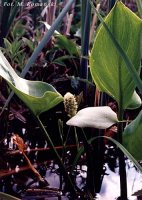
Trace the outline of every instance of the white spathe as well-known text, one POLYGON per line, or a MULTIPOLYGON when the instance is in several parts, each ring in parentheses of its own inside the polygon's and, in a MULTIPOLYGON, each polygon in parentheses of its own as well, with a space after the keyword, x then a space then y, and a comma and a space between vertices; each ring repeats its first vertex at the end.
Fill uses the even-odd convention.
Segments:
POLYGON ((108 106, 102 106, 100 107, 88 107, 81 110, 73 117, 69 120, 68 120, 66 124, 72 126, 76 126, 81 128, 88 127, 101 129, 105 129, 110 127, 114 124, 118 122, 117 116, 115 112, 108 106))

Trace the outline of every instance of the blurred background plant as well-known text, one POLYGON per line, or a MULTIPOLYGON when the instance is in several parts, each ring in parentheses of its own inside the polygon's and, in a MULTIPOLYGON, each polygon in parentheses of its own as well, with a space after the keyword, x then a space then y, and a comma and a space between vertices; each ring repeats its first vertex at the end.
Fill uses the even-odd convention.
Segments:
MULTIPOLYGON (((75 95, 80 109, 89 106, 102 106, 109 105, 115 111, 117 111, 117 103, 105 94, 98 91, 94 85, 90 74, 90 70, 88 62, 88 56, 93 44, 100 22, 97 17, 96 13, 91 7, 89 0, 77 0, 72 2, 70 7, 58 25, 53 35, 49 38, 48 42, 44 41, 43 48, 39 50, 34 60, 25 74, 26 79, 43 81, 52 84, 63 96, 68 91, 75 95)), ((42 6, 33 6, 38 1, 19 0, 15 1, 11 0, 2 0, 0 8, 0 43, 1 49, 16 72, 20 75, 29 61, 35 51, 41 44, 43 38, 52 26, 63 9, 70 0, 54 0, 42 1, 42 6), (10 3, 14 3, 14 6, 4 6, 5 2, 10 3), (17 6, 22 2, 24 6, 17 6)), ((2 147, 1 150, 3 152, 5 148, 9 150, 10 140, 12 133, 17 133, 27 141, 29 148, 40 148, 48 146, 44 139, 40 134, 39 128, 35 123, 29 111, 21 101, 15 95, 11 100, 7 108, 1 113, 0 120, 0 135, 2 147), (38 136, 42 139, 37 141, 38 136)), ((67 127, 65 123, 68 117, 64 111, 63 104, 59 105, 47 112, 42 114, 41 118, 50 135, 51 135, 55 145, 60 147, 60 154, 69 172, 71 166, 78 151, 78 147, 82 146, 82 139, 80 135, 80 131, 67 127), (66 146, 76 144, 76 147, 66 151, 66 146)), ((93 163, 93 170, 91 165, 92 173, 89 180, 91 184, 89 186, 83 185, 82 191, 86 191, 87 186, 92 194, 100 191, 103 178, 105 172, 104 163, 108 162, 109 167, 114 171, 117 164, 117 154, 114 147, 112 148, 106 147, 106 141, 101 139, 93 142, 91 152, 94 156, 92 161, 93 163), (105 156, 106 148, 109 153, 105 156), (110 154, 113 150, 113 155, 110 154)), ((109 13, 115 3, 115 0, 94 0, 93 3, 103 18, 109 13)), ((142 7, 141 0, 123 0, 122 2, 140 17, 142 16, 142 7)), ((10 90, 4 80, 0 79, 0 85, 1 89, 0 98, 0 102, 1 110, 5 104, 10 93, 10 90)), ((116 131, 113 129, 105 132, 101 130, 87 129, 87 141, 95 135, 99 136, 104 134, 114 136, 116 131)), ((23 166, 19 159, 15 158, 15 163, 11 163, 10 155, 7 159, 9 164, 3 163, 2 169, 10 167, 14 169, 18 165, 23 166)), ((42 151, 43 155, 38 152, 31 156, 34 163, 45 158, 52 159, 51 154, 48 158, 42 151)), ((132 113, 130 111, 125 113, 130 119, 134 118, 138 111, 132 113)), ((51 162, 46 165, 39 165, 39 170, 45 175, 44 167, 50 166, 51 162)), ((86 154, 84 154, 79 163, 86 163, 86 154)), ((73 170, 73 180, 75 180, 78 172, 73 170)), ((18 195, 11 189, 12 194, 18 195)), ((17 175, 11 180, 15 181, 19 178, 14 179, 17 175)), ((62 186, 62 177, 59 182, 62 186)), ((10 183, 6 183, 7 189, 10 183)), ((90 168, 89 166, 87 173, 89 173, 90 168)), ((58 172, 55 166, 54 170, 58 172)))

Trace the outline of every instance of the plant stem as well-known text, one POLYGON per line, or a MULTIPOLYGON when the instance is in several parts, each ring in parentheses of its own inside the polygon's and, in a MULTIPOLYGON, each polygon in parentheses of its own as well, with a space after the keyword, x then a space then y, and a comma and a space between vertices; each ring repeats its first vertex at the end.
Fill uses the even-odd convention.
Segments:
POLYGON ((75 139, 76 144, 77 148, 77 153, 79 150, 79 142, 77 133, 76 128, 77 127, 74 127, 75 139))
POLYGON ((136 2, 138 9, 139 14, 142 19, 142 1, 140 0, 136 0, 136 2))
MULTIPOLYGON (((119 198, 117 199, 122 200, 127 200, 127 180, 126 173, 125 162, 124 153, 119 149, 118 149, 119 165, 120 182, 120 191, 121 193, 119 198)), ((119 122, 117 127, 118 129, 118 141, 121 145, 122 143, 122 138, 123 126, 123 122, 119 122)), ((123 120, 123 113, 124 113, 123 109, 120 108, 119 111, 118 116, 118 120, 121 121, 123 120)))
MULTIPOLYGON (((87 79, 88 81, 88 61, 85 57, 87 56, 88 57, 89 42, 90 28, 91 11, 91 7, 89 1, 90 0, 82 0, 82 12, 81 27, 81 35, 82 39, 81 44, 81 56, 80 71, 80 78, 87 79)), ((81 88, 83 91, 84 99, 86 102, 87 94, 87 85, 84 83, 81 84, 81 88)))
POLYGON ((39 181, 44 182, 44 179, 42 177, 32 164, 28 157, 27 156, 23 150, 22 153, 27 162, 29 166, 29 167, 37 177, 39 181))
MULTIPOLYGON (((104 173, 104 157, 105 145, 104 140, 100 137, 104 135, 104 130, 100 130, 93 129, 92 132, 92 136, 93 138, 94 134, 99 138, 93 142, 92 143, 93 149, 93 153, 95 156, 93 158, 94 166, 93 164, 94 172, 94 177, 95 189, 96 193, 98 193, 100 192, 103 179, 104 173)), ((102 92, 99 95, 99 97, 96 96, 97 99, 98 97, 98 106, 105 106, 107 101, 106 98, 106 94, 102 92)), ((96 90, 96 95, 98 95, 97 92, 96 90)), ((96 106, 95 104, 94 106, 96 106)))
POLYGON ((40 119, 39 116, 36 116, 37 121, 39 125, 39 126, 44 134, 44 135, 48 142, 51 148, 54 153, 54 155, 55 155, 59 166, 63 174, 65 181, 70 187, 70 189, 73 195, 76 195, 76 191, 74 186, 69 175, 68 174, 62 161, 52 141, 49 135, 40 119))

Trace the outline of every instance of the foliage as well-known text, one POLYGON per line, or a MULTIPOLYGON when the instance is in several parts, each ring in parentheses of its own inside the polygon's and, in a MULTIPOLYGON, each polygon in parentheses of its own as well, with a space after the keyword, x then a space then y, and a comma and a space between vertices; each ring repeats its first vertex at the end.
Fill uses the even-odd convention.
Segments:
MULTIPOLYGON (((122 122, 124 109, 129 108, 134 109, 141 106, 141 101, 135 91, 136 83, 141 92, 141 85, 142 83, 137 75, 140 71, 141 49, 141 41, 142 21, 128 9, 120 2, 117 2, 110 13, 106 18, 104 22, 100 16, 99 16, 102 22, 102 26, 100 27, 95 39, 92 51, 91 52, 90 61, 91 73, 94 81, 97 87, 103 92, 105 92, 116 100, 118 104, 118 120, 119 120, 117 128, 118 128, 118 139, 115 143, 119 148, 122 142, 122 137, 124 137, 124 143, 131 153, 138 158, 139 154, 135 150, 135 145, 133 145, 133 141, 136 144, 138 134, 140 138, 139 130, 140 126, 137 120, 131 123, 125 131, 124 136, 122 135, 123 127, 122 122), (137 135, 130 136, 130 133, 134 132, 135 129, 137 135), (134 48, 136 52, 137 50, 137 54, 134 54, 134 48), (136 72, 132 75, 132 71, 136 72), (129 69, 129 62, 131 67, 129 69), (123 18, 121 17, 123 14, 123 18)), ((94 108, 89 108, 79 111, 76 116, 75 116, 66 123, 69 125, 83 127, 103 127, 97 125, 97 114, 92 114, 94 108), (92 109, 91 113, 84 111, 88 109, 92 109)), ((127 199, 127 192, 126 177, 124 156, 119 150, 119 161, 120 175, 121 193, 120 198, 127 199)), ((104 109, 103 117, 101 117, 101 124, 106 111, 104 109)), ((89 152, 87 145, 86 147, 86 152, 89 152)), ((100 107, 99 114, 101 113, 101 109, 104 107, 100 107)), ((128 152, 123 151, 127 156, 129 152, 128 152)))
POLYGON ((24 66, 26 58, 26 53, 24 52, 24 48, 22 46, 22 40, 17 40, 17 39, 10 43, 8 40, 8 39, 5 38, 4 41, 5 48, 1 48, 2 51, 6 54, 10 61, 12 66, 15 66, 15 68, 20 68, 18 67, 22 68, 24 66))
MULTIPOLYGON (((100 90, 106 92, 111 96, 118 102, 119 106, 122 105, 123 109, 127 108, 134 92, 135 87, 136 87, 134 82, 130 74, 127 69, 126 65, 124 61, 118 53, 117 50, 103 26, 101 26, 96 37, 92 51, 91 50, 90 63, 91 71, 93 79, 100 90)), ((113 35, 126 53, 130 60, 133 64, 138 72, 140 71, 140 66, 141 50, 140 46, 142 26, 142 21, 122 4, 123 3, 118 2, 114 7, 105 20, 106 24, 109 28, 113 35), (123 18, 121 17, 123 14, 123 18), (133 52, 137 52, 136 54, 133 52), (123 34, 122 32, 123 29, 123 34)))
POLYGON ((30 81, 20 78, 15 72, 1 52, 0 53, 0 67, 1 65, 0 71, 0 75, 4 78, 5 78, 11 88, 12 88, 19 98, 23 100, 23 101, 30 109, 36 116, 50 109, 59 103, 63 100, 62 96, 56 91, 54 87, 49 84, 38 81, 34 82, 35 81, 30 81))
MULTIPOLYGON (((105 137, 118 146, 127 157, 132 160, 137 168, 142 171, 140 166, 135 159, 142 160, 142 154, 140 149, 141 143, 141 111, 136 119, 129 124, 125 129, 123 134, 123 124, 125 121, 124 114, 127 109, 133 109, 140 108, 141 104, 141 99, 138 94, 142 89, 142 83, 139 76, 140 72, 141 52, 141 42, 142 20, 133 13, 118 0, 104 21, 99 13, 95 8, 95 13, 102 22, 95 33, 95 41, 89 57, 90 67, 89 69, 88 64, 89 34, 91 22, 91 5, 94 9, 92 2, 88 0, 81 2, 82 8, 81 31, 82 39, 78 38, 70 39, 71 35, 67 37, 57 31, 58 26, 64 27, 63 33, 68 33, 70 22, 65 29, 66 23, 60 23, 63 21, 72 20, 73 11, 78 8, 74 8, 75 0, 69 0, 59 16, 57 6, 50 8, 47 13, 45 8, 38 19, 43 15, 48 23, 40 24, 35 20, 35 16, 38 17, 37 8, 29 10, 27 8, 22 10, 21 15, 19 15, 18 7, 14 7, 16 13, 11 9, 9 14, 7 9, 6 13, 2 13, 1 19, 4 17, 8 24, 6 32, 2 31, 0 36, 2 49, 5 55, 0 51, 0 75, 5 79, 9 86, 15 93, 26 105, 32 112, 41 131, 54 154, 55 158, 67 184, 74 198, 76 198, 77 190, 81 193, 80 189, 75 186, 72 177, 74 174, 74 170, 81 155, 85 150, 85 157, 87 165, 87 169, 86 188, 87 198, 92 199, 95 194, 95 178, 96 163, 103 158, 99 154, 101 147, 99 142, 101 137, 105 137), (66 93, 73 97, 73 101, 68 101, 68 110, 65 106, 65 112, 63 110, 63 105, 60 104, 60 112, 54 113, 52 117, 53 122, 58 114, 58 129, 59 133, 55 132, 56 136, 53 135, 56 124, 51 125, 51 136, 47 131, 49 127, 45 127, 38 115, 47 114, 50 116, 50 109, 56 109, 56 106, 63 101, 63 97, 54 86, 60 89, 62 94, 66 93), (104 136, 104 132, 98 130, 94 132, 100 137, 93 137, 89 138, 85 131, 90 132, 89 129, 75 129, 68 128, 64 123, 68 117, 72 117, 65 123, 70 126, 76 126, 82 128, 88 127, 93 128, 110 130, 109 128, 117 123, 117 140, 104 136), (66 146, 69 141, 76 143, 76 156, 71 158, 66 161, 66 146), (63 150, 61 156, 55 147, 54 140, 59 136, 63 150), (102 93, 95 89, 95 105, 98 100, 100 106, 94 106, 94 84, 87 79, 90 72, 93 80, 98 88, 102 93), (118 108, 112 109, 108 106, 109 101, 117 102, 118 108), (73 105, 75 101, 75 112, 69 115, 68 111, 73 105), (19 68, 22 77, 26 76, 31 79, 36 81, 27 80, 18 76, 19 68), (77 108, 88 107, 78 111, 76 115, 77 108), (76 96, 69 93, 70 90, 77 94, 76 96), (96 146, 99 145, 98 151, 96 155, 96 146), (94 154, 99 159, 94 161, 94 154), (23 23, 25 19, 26 26, 25 30, 23 23), (97 138, 99 143, 93 143, 97 138), (71 7, 71 13, 67 14, 71 7), (45 32, 45 26, 49 30, 45 32), (79 92, 81 88, 83 94, 79 92), (106 93, 109 95, 105 99, 106 93), (83 142, 83 147, 79 145, 83 142), (67 111, 68 116, 64 115, 67 111), (79 84, 81 80, 83 85, 79 84), (14 20, 16 16, 17 22, 14 20), (28 27, 32 27, 29 31, 28 27), (52 82, 51 84, 46 82, 52 82)), ((121 198, 127 199, 127 192, 125 176, 125 160, 123 154, 118 151, 121 185, 121 198)), ((5 111, 5 108, 11 99, 12 94, 8 99, 1 114, 5 111)), ((141 16, 141 3, 137 1, 139 13, 141 16)), ((47 120, 51 121, 50 117, 45 117, 44 121, 48 125, 47 120)), ((0 84, 6 84, 2 80, 0 84)), ((64 1, 59 1, 60 2, 62 6, 64 1)), ((4 28, 3 22, 0 27, 4 28)), ((20 145, 24 144, 21 138, 22 143, 20 145)), ((96 21, 96 27, 98 26, 96 21)))
POLYGON ((142 111, 140 111, 140 112, 136 118, 135 120, 134 120, 128 125, 126 127, 123 134, 123 144, 126 149, 138 160, 142 160, 142 156, 141 145, 142 144, 141 137, 142 139, 141 134, 142 118, 142 111))

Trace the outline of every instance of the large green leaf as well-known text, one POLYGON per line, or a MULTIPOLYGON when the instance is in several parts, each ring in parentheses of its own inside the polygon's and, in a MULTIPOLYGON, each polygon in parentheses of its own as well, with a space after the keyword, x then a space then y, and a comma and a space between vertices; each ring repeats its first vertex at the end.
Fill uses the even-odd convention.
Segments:
POLYGON ((88 107, 81 110, 73 117, 69 120, 67 121, 67 125, 81 127, 79 128, 89 127, 103 129, 109 128, 109 127, 118 122, 117 116, 116 114, 110 107, 106 106, 102 106, 98 107, 88 107))
MULTIPOLYGON (((131 155, 131 154, 124 146, 114 139, 110 137, 106 136, 97 136, 99 137, 94 137, 89 140, 88 139, 88 144, 90 144, 95 140, 101 138, 105 138, 109 140, 115 144, 127 157, 131 160, 140 173, 142 173, 142 168, 138 161, 132 156, 134 155, 131 155)), ((79 161, 79 160, 81 156, 82 153, 83 155, 84 150, 84 146, 81 146, 77 154, 76 155, 76 156, 72 165, 72 170, 71 168, 72 172, 74 170, 74 166, 76 166, 78 161, 79 161)))
POLYGON ((125 129, 123 135, 123 144, 126 149, 138 160, 142 160, 142 110, 138 115, 136 119, 131 122, 125 129))
MULTIPOLYGON (((64 8, 63 8, 61 12, 57 17, 51 27, 44 36, 39 44, 35 49, 28 61, 26 65, 23 69, 21 75, 23 77, 24 77, 37 58, 44 47, 50 39, 54 32, 58 27, 66 14, 68 12, 72 5, 75 1, 76 0, 72 0, 68 1, 64 8)), ((13 95, 13 91, 9 96, 0 114, 2 114, 4 110, 10 101, 13 95)), ((4 21, 3 25, 5 25, 6 24, 4 20, 3 23, 4 21)), ((9 5, 7 8, 10 7, 9 5)))
POLYGON ((105 136, 101 136, 99 137, 103 137, 111 141, 125 154, 133 163, 140 173, 142 173, 142 169, 141 165, 140 165, 132 154, 120 143, 114 139, 110 137, 105 136))
POLYGON ((52 108, 62 101, 63 101, 63 97, 59 94, 53 86, 44 82, 36 81, 31 81, 21 78, 17 75, 4 56, 0 50, 0 74, 7 82, 11 88, 17 95, 29 108, 35 115, 38 115, 45 111, 46 111, 52 108))
MULTIPOLYGON (((97 34, 91 53, 90 59, 90 63, 91 73, 95 83, 100 90, 106 92, 115 99, 118 103, 120 105, 125 109, 130 103, 135 88, 135 84, 128 70, 124 61, 118 52, 115 46, 107 32, 104 26, 101 26, 97 34)), ((105 22, 109 29, 120 45, 138 72, 140 71, 141 45, 142 21, 133 13, 120 2, 117 2, 112 10, 108 16, 106 17, 105 22)))

